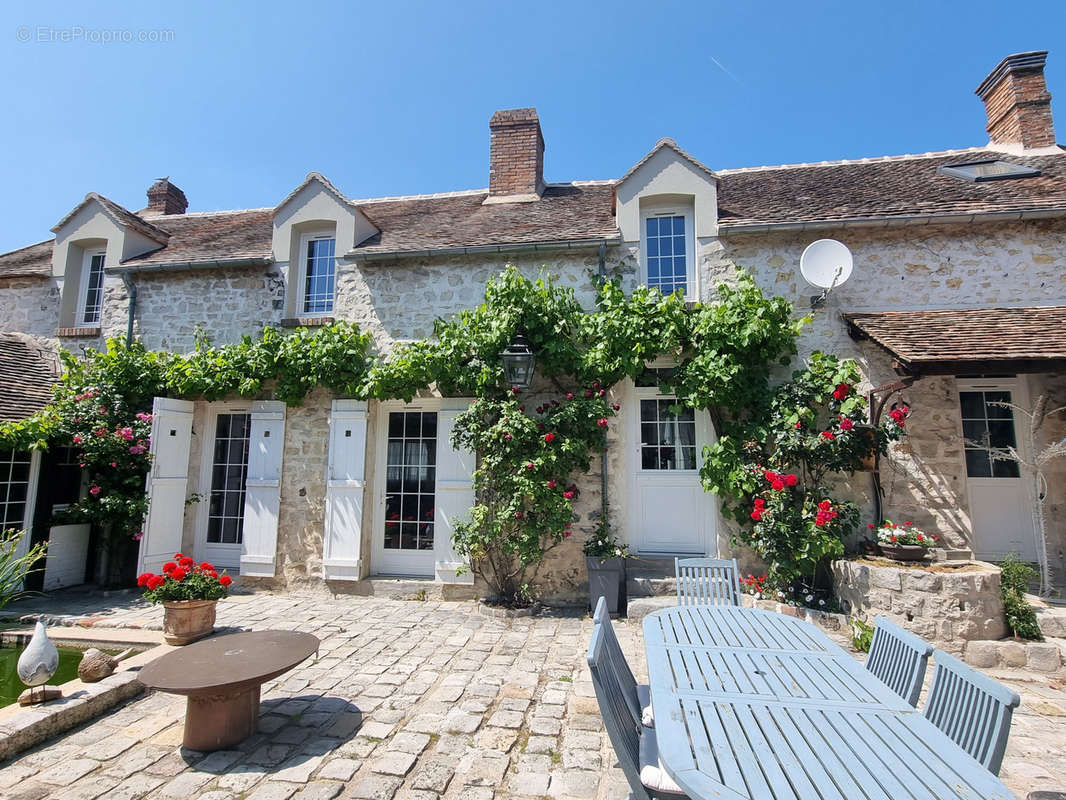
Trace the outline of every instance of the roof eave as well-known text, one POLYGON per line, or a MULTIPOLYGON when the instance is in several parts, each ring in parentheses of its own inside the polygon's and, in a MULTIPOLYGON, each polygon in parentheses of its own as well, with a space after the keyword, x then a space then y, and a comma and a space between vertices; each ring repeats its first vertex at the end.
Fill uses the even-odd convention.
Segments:
POLYGON ((245 257, 226 259, 198 260, 165 262, 150 263, 141 265, 124 263, 118 266, 106 267, 105 272, 109 274, 134 273, 148 273, 182 271, 250 266, 267 266, 275 262, 272 256, 264 257, 245 257))
POLYGON ((550 252, 585 250, 594 250, 602 244, 611 247, 621 245, 621 235, 617 234, 611 237, 599 237, 588 239, 564 240, 475 246, 427 249, 362 252, 356 247, 343 256, 347 259, 366 262, 418 258, 474 255, 490 253, 550 252))
POLYGON ((904 227, 925 225, 966 224, 1066 217, 1066 206, 1039 209, 979 212, 946 213, 875 217, 859 217, 817 221, 743 224, 732 225, 719 219, 719 236, 741 235, 816 230, 904 227))

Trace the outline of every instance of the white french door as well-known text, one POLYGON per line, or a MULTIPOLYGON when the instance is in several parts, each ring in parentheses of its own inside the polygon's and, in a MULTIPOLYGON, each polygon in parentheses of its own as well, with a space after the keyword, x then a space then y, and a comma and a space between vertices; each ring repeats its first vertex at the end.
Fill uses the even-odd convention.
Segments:
POLYGON ((634 387, 629 404, 629 436, 630 491, 628 543, 640 554, 684 554, 703 555, 716 553, 716 525, 717 507, 714 496, 704 491, 698 471, 702 463, 702 449, 713 440, 713 431, 708 412, 676 407, 677 397, 661 394, 656 387, 634 387))
POLYGON ((1014 551, 1024 560, 1036 562, 1037 558, 1035 535, 1025 476, 1015 461, 996 457, 985 448, 1017 448, 1025 455, 1027 443, 1018 439, 1019 417, 1013 409, 1001 404, 1012 403, 1024 408, 1027 402, 1024 383, 1018 379, 957 379, 964 441, 968 496, 971 514, 974 552, 979 559, 999 560, 1014 551))
POLYGON ((376 494, 372 569, 376 574, 430 577, 435 571, 438 416, 436 407, 383 405, 378 427, 376 494))
POLYGON ((201 490, 202 495, 197 538, 197 559, 208 561, 220 569, 224 568, 235 574, 239 573, 244 529, 244 520, 251 422, 251 411, 245 407, 222 406, 213 409, 208 413, 207 428, 211 438, 206 442, 202 467, 201 490))

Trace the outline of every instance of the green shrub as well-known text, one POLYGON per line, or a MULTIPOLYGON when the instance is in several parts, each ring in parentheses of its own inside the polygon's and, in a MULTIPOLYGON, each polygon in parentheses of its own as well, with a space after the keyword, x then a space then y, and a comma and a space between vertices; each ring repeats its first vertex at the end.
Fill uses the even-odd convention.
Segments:
POLYGON ((1035 580, 1039 577, 1037 572, 1027 563, 1020 560, 1017 554, 1011 552, 1001 564, 1001 590, 1004 607, 1004 613, 1007 625, 1014 635, 1020 638, 1039 641, 1043 639, 1033 607, 1024 598, 1031 581, 1035 580))

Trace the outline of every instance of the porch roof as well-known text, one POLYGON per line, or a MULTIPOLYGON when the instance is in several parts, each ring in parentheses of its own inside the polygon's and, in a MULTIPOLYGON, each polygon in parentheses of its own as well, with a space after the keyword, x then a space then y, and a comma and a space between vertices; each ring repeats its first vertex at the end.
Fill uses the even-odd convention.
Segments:
POLYGON ((0 421, 14 421, 30 416, 45 406, 52 398, 52 387, 58 379, 58 363, 54 353, 30 337, 15 333, 2 333, 0 337, 0 421))
POLYGON ((984 374, 996 372, 1027 373, 1066 370, 1066 306, 1025 307, 864 312, 842 313, 853 338, 873 340, 895 358, 897 371, 907 374, 984 374))

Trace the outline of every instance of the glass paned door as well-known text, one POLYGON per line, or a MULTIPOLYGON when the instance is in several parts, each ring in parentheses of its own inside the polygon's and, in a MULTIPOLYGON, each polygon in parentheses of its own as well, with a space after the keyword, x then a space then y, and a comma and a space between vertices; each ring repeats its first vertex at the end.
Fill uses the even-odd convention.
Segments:
POLYGON ((676 397, 661 394, 656 386, 637 386, 632 390, 635 403, 629 404, 631 425, 627 437, 633 444, 630 465, 629 517, 627 540, 632 549, 643 554, 701 555, 714 554, 715 502, 713 496, 704 491, 698 471, 701 448, 711 442, 711 428, 708 412, 680 407, 676 397))
POLYGON ((24 451, 0 450, 0 531, 13 528, 20 529, 24 527, 29 484, 31 459, 30 453, 24 451))
POLYGON ((1031 562, 1037 558, 1033 523, 1025 482, 1021 479, 1019 464, 1006 455, 1007 448, 1019 448, 1014 410, 1008 403, 1024 407, 1024 400, 1017 399, 1023 387, 1019 380, 958 379, 967 490, 972 529, 972 546, 978 558, 999 560, 1012 551, 1031 562))
POLYGON ((216 418, 214 434, 206 539, 206 558, 217 566, 238 569, 243 535, 245 488, 247 473, 251 416, 247 413, 219 413, 216 418))
POLYGON ((412 411, 389 411, 387 423, 385 463, 386 476, 383 520, 379 535, 382 543, 381 570, 398 574, 432 574, 434 560, 437 436, 438 421, 436 412, 412 411))

